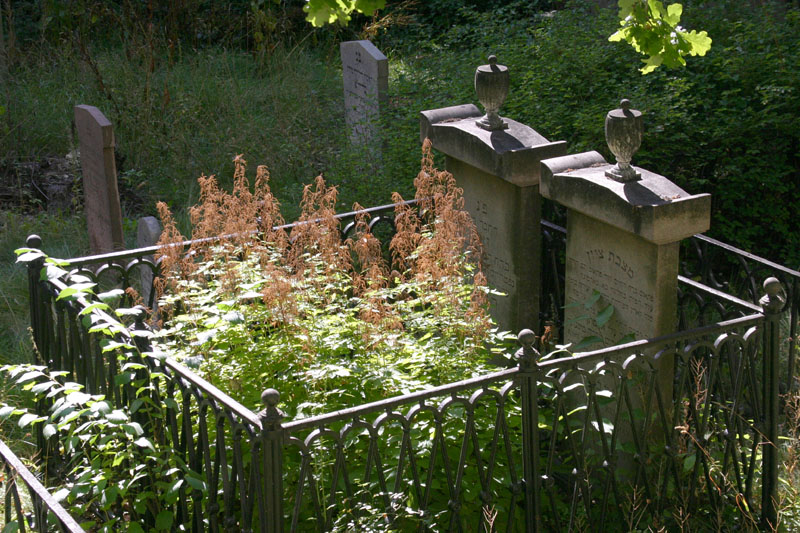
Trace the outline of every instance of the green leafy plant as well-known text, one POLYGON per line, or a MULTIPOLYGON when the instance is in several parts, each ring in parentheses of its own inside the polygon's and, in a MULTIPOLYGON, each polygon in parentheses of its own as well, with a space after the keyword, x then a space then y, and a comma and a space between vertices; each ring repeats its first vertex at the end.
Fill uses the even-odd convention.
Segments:
MULTIPOLYGON (((47 454, 41 459, 49 466, 50 480, 60 486, 55 495, 85 527, 95 531, 116 531, 123 527, 128 531, 172 531, 173 512, 169 507, 177 501, 182 483, 193 483, 202 489, 203 483, 198 476, 192 476, 176 456, 166 449, 157 449, 152 441, 146 437, 143 427, 152 413, 143 408, 147 384, 140 384, 141 398, 133 403, 131 408, 115 409, 105 396, 86 394, 80 384, 64 380, 65 371, 49 371, 44 367, 29 365, 5 365, 0 371, 41 404, 49 406, 42 415, 27 409, 3 404, 0 408, 0 419, 14 419, 19 427, 36 432, 35 426, 41 426, 41 434, 48 443, 47 454), (176 481, 176 472, 187 473, 176 481), (149 521, 153 526, 145 529, 149 521)), ((130 362, 122 366, 122 376, 140 369, 140 365, 130 362)))
POLYGON ((358 12, 367 15, 371 15, 376 10, 382 8, 385 4, 385 0, 306 0, 305 4, 303 8, 307 15, 307 21, 317 27, 321 27, 327 24, 338 23, 344 25, 348 23, 352 12, 358 12))
POLYGON ((659 0, 619 0, 619 15, 621 28, 608 38, 611 42, 625 41, 641 54, 648 56, 644 61, 646 65, 640 69, 643 74, 648 74, 663 64, 668 67, 674 68, 686 65, 685 55, 702 56, 710 50, 712 42, 706 31, 687 30, 679 25, 683 9, 681 4, 673 3, 665 7, 659 0))
MULTIPOLYGON (((202 202, 192 210, 195 240, 218 234, 243 236, 226 241, 200 245, 190 253, 201 260, 187 262, 182 255, 163 256, 167 282, 159 308, 166 319, 155 340, 162 348, 199 369, 206 378, 252 408, 257 408, 266 382, 278 383, 290 416, 307 415, 374 400, 486 372, 491 355, 506 346, 507 335, 494 328, 488 315, 485 282, 477 259, 480 253, 471 220, 461 208, 463 201, 451 175, 434 169, 429 147, 417 180, 418 196, 430 218, 421 218, 395 196, 397 233, 386 251, 369 230, 369 217, 360 216, 352 237, 343 243, 333 214, 337 193, 320 179, 305 189, 301 221, 288 237, 283 230, 264 229, 256 236, 257 213, 266 229, 283 220, 268 186, 266 168, 259 167, 254 193, 248 188, 243 158, 238 161, 233 193, 224 193, 211 178, 201 178, 202 202)), ((162 243, 183 241, 162 205, 165 229, 162 243)))

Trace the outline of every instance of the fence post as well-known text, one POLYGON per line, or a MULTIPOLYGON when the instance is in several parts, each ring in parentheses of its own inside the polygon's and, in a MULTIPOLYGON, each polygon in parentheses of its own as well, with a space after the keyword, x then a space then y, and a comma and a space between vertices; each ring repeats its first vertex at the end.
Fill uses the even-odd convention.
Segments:
POLYGON ((765 324, 763 338, 763 352, 764 426, 762 500, 762 525, 767 531, 777 527, 777 483, 778 447, 779 385, 779 364, 780 342, 779 332, 781 315, 785 302, 783 287, 777 278, 771 277, 765 280, 763 286, 766 294, 759 301, 765 317, 765 324))
POLYGON ((523 468, 524 472, 525 510, 526 532, 531 533, 541 531, 540 495, 541 481, 539 473, 538 409, 537 373, 538 369, 537 362, 539 353, 533 346, 536 340, 535 334, 530 329, 523 329, 518 335, 518 339, 522 347, 516 354, 519 361, 519 381, 521 390, 522 408, 523 468))
MULTIPOLYGON (((44 259, 40 258, 28 263, 27 267, 28 271, 28 285, 31 327, 33 335, 33 339, 36 346, 36 353, 40 353, 44 359, 48 355, 42 352, 44 348, 41 343, 42 321, 41 301, 39 283, 42 268, 44 264, 44 259)), ((26 242, 26 247, 41 250, 42 244, 42 240, 38 235, 32 234, 27 237, 26 242)), ((41 364, 49 365, 49 361, 43 360, 41 364)))
POLYGON ((267 407, 259 413, 262 430, 261 435, 262 459, 261 498, 259 502, 259 511, 261 519, 261 531, 265 533, 283 533, 283 489, 282 485, 283 467, 283 444, 284 432, 281 422, 285 414, 276 407, 280 400, 280 394, 276 389, 265 389, 261 396, 262 401, 267 407))

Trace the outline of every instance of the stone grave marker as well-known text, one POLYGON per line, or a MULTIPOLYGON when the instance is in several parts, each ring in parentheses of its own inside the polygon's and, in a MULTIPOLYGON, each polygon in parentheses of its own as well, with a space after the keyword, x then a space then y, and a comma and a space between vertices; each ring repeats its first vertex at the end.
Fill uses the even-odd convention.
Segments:
MULTIPOLYGON (((606 138, 618 164, 610 164, 596 151, 550 159, 542 162, 541 194, 567 207, 567 232, 564 342, 576 344, 594 335, 604 341, 602 346, 594 345, 589 350, 612 345, 632 333, 638 341, 674 332, 677 325, 677 292, 680 240, 705 231, 710 225, 710 194, 691 195, 661 175, 629 164, 641 141, 642 131, 641 112, 629 109, 629 101, 623 100, 621 108, 609 112, 606 122, 606 138), (597 319, 608 309, 614 310, 607 321, 597 319)), ((665 357, 659 364, 662 393, 671 394, 672 361, 665 357)))
POLYGON ((100 254, 124 249, 124 242, 121 211, 117 182, 114 154, 114 136, 111 122, 106 118, 98 108, 86 105, 79 105, 74 107, 74 119, 79 141, 84 193, 84 209, 86 213, 90 244, 91 254, 100 254))
MULTIPOLYGON (((160 238, 162 231, 160 223, 156 217, 150 216, 139 218, 137 225, 137 248, 143 248, 153 246, 157 244, 160 238)), ((140 276, 142 289, 141 296, 144 302, 148 307, 155 308, 156 304, 155 299, 151 302, 153 283, 153 272, 146 264, 140 268, 140 276)), ((148 255, 143 258, 153 263, 155 257, 152 255, 148 255)))
POLYGON ((526 327, 538 332, 541 240, 541 224, 539 184, 540 160, 566 154, 566 142, 551 142, 528 126, 508 118, 501 118, 498 113, 508 91, 508 70, 491 55, 490 64, 479 67, 475 79, 477 95, 486 110, 486 115, 473 104, 421 111, 421 140, 429 138, 434 148, 446 154, 446 166, 463 190, 464 203, 475 224, 483 246, 484 270, 489 286, 502 292, 507 296, 490 295, 490 312, 501 328, 516 332, 526 327))
POLYGON ((380 120, 381 110, 388 100, 388 60, 384 54, 368 40, 340 42, 340 51, 342 63, 345 110, 345 116, 351 143, 367 147, 379 159, 381 145, 380 120))

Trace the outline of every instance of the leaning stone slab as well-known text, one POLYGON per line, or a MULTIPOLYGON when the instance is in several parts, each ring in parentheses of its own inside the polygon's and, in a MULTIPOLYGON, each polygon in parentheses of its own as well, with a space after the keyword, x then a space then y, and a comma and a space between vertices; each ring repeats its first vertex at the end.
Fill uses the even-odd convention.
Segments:
POLYGON ((74 107, 74 119, 79 141, 84 193, 84 209, 86 213, 91 253, 100 254, 124 249, 124 240, 122 226, 122 219, 114 155, 114 136, 111 122, 95 106, 79 105, 74 107))

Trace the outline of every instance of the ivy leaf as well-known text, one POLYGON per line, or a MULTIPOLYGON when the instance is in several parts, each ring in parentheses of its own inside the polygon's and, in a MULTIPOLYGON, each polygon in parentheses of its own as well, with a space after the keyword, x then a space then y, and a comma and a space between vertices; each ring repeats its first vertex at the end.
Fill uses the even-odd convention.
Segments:
POLYGON ((341 0, 307 0, 303 8, 306 13, 306 20, 315 27, 320 27, 337 21, 345 23, 349 21, 349 12, 353 9, 352 1, 345 2, 341 0))
POLYGON ((173 516, 171 512, 167 510, 163 510, 157 515, 156 520, 156 529, 164 531, 170 531, 173 521, 173 516))
POLYGON ((690 54, 694 57, 696 55, 703 56, 711 49, 712 39, 708 35, 706 31, 697 32, 695 29, 689 32, 680 32, 683 37, 691 46, 690 54))
POLYGON ((128 417, 123 411, 119 410, 114 410, 105 416, 107 420, 113 423, 117 423, 119 424, 124 423, 128 421, 128 417))
POLYGON ((45 256, 44 252, 34 249, 19 249, 15 251, 19 254, 16 263, 23 263, 30 262, 45 256))
POLYGON ((670 4, 667 8, 667 13, 664 19, 670 26, 675 27, 680 21, 683 9, 682 5, 678 3, 673 3, 675 4, 670 4))
POLYGON ((133 442, 138 446, 144 448, 146 448, 152 451, 156 451, 153 445, 150 440, 144 437, 142 437, 133 442))
POLYGON ((602 342, 602 338, 598 336, 586 336, 572 348, 574 352, 578 352, 587 347, 593 344, 597 343, 602 342))
POLYGON ((43 435, 45 439, 48 439, 53 436, 57 433, 57 427, 52 424, 48 424, 44 426, 43 431, 43 435))
POLYGON ((40 276, 40 280, 47 281, 59 278, 69 273, 58 266, 48 263, 42 270, 40 276))
POLYGON ((368 16, 371 16, 376 10, 381 9, 385 6, 385 0, 356 0, 355 5, 355 10, 368 16))
POLYGON ((111 303, 115 302, 119 299, 124 295, 124 291, 121 289, 115 289, 100 293, 97 296, 97 298, 106 303, 111 303))
POLYGON ((40 417, 35 414, 30 413, 26 413, 19 418, 18 425, 21 429, 36 422, 42 421, 46 419, 46 417, 40 417))

